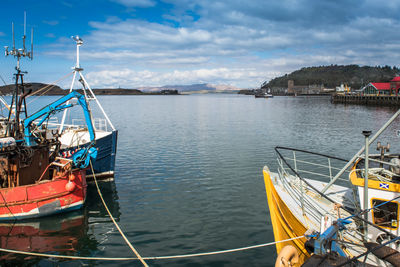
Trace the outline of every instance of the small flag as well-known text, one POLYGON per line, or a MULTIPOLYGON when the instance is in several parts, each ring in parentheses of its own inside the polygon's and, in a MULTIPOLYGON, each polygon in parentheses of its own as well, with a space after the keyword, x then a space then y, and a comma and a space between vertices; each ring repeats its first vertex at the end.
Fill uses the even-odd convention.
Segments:
POLYGON ((389 184, 385 183, 380 183, 379 187, 380 185, 380 188, 385 189, 389 189, 389 184))

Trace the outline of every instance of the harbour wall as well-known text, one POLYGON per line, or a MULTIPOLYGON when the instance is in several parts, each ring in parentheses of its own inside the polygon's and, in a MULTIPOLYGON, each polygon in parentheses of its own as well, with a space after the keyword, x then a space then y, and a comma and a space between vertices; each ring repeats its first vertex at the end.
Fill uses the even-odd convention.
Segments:
POLYGON ((338 95, 332 95, 331 100, 332 103, 354 104, 366 105, 385 106, 400 106, 400 96, 390 95, 340 95, 336 94, 338 95))

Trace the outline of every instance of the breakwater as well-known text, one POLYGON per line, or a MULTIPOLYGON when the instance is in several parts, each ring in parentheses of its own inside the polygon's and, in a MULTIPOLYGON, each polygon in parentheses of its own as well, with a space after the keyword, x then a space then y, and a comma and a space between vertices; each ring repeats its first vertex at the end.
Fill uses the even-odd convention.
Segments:
POLYGON ((332 103, 357 104, 364 105, 391 106, 400 106, 400 96, 384 95, 332 95, 331 100, 332 103))

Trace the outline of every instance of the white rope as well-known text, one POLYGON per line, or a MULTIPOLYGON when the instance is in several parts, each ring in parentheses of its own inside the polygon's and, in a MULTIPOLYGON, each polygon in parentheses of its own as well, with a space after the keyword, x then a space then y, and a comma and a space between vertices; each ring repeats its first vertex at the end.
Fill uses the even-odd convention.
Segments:
POLYGON ((302 238, 305 236, 298 236, 300 237, 296 237, 289 239, 273 242, 262 244, 250 246, 239 248, 225 250, 210 252, 201 253, 189 254, 182 255, 168 256, 148 257, 145 257, 145 259, 150 259, 154 260, 159 259, 166 259, 185 258, 203 256, 213 255, 229 253, 247 250, 257 248, 264 247, 277 244, 286 242, 302 238))
POLYGON ((131 257, 90 257, 78 256, 58 255, 42 253, 19 251, 10 249, 0 248, 1 252, 13 253, 18 254, 34 256, 40 257, 55 258, 77 260, 93 260, 116 261, 140 260, 144 266, 148 266, 144 260, 153 260, 170 259, 185 258, 214 255, 229 253, 248 250, 251 249, 269 246, 294 240, 304 238, 304 235, 284 240, 272 242, 256 245, 232 249, 209 252, 188 254, 165 256, 141 257, 126 237, 116 222, 108 208, 103 198, 95 176, 93 168, 91 161, 90 160, 90 164, 93 175, 94 181, 101 199, 105 208, 114 224, 132 251, 136 254, 137 258, 131 257))
POLYGON ((147 263, 146 263, 130 242, 122 231, 112 215, 107 206, 103 198, 102 194, 98 185, 94 170, 92 164, 91 159, 90 162, 91 169, 96 187, 103 204, 109 216, 113 222, 115 226, 120 233, 123 238, 127 244, 134 253, 145 267, 148 267, 147 263))
MULTIPOLYGON (((167 259, 186 258, 213 255, 229 253, 247 250, 274 245, 280 243, 282 243, 302 238, 305 236, 300 236, 284 240, 245 247, 218 251, 210 252, 199 253, 178 255, 166 256, 142 257, 143 260, 156 260, 167 259)), ((55 258, 77 260, 93 260, 116 261, 122 261, 139 260, 139 258, 129 257, 120 257, 116 258, 106 257, 89 257, 79 256, 57 255, 50 254, 31 252, 19 251, 15 250, 0 248, 0 252, 5 252, 19 254, 34 256, 41 257, 55 258)))

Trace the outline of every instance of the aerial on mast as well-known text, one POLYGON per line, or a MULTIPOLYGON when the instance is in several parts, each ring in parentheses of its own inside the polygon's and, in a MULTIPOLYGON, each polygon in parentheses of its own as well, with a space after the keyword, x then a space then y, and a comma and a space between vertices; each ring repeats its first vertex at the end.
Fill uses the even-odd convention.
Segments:
POLYGON ((26 43, 25 45, 26 39, 26 12, 24 12, 24 33, 22 38, 23 42, 23 48, 17 49, 15 45, 14 22, 12 25, 13 47, 12 48, 9 52, 8 47, 9 46, 5 46, 5 56, 12 55, 17 58, 17 63, 16 70, 20 72, 20 60, 22 57, 26 57, 32 60, 33 60, 33 29, 32 27, 31 34, 31 51, 26 50, 26 43))
POLYGON ((33 27, 31 33, 31 48, 30 52, 26 47, 26 12, 24 12, 24 33, 22 37, 23 44, 23 48, 17 49, 15 43, 14 23, 12 23, 12 31, 13 45, 10 51, 8 46, 5 46, 5 56, 13 55, 17 60, 17 64, 15 68, 17 72, 14 74, 15 78, 15 88, 9 110, 8 122, 7 126, 7 130, 6 134, 13 137, 18 136, 22 134, 19 127, 20 119, 20 114, 22 111, 26 119, 27 115, 25 96, 26 97, 24 86, 23 77, 27 72, 21 71, 20 64, 20 59, 26 57, 33 60, 33 27), (12 114, 14 114, 14 118, 12 118, 12 114))

